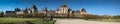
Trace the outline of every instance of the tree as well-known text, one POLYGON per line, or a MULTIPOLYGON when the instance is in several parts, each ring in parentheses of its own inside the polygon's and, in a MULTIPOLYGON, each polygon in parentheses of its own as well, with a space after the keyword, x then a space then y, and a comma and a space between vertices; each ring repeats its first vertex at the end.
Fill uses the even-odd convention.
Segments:
POLYGON ((53 19, 54 14, 55 16, 54 11, 50 10, 51 17, 50 18, 52 21, 53 19))
POLYGON ((111 18, 116 19, 120 19, 120 15, 115 15, 111 18))
POLYGON ((3 17, 4 16, 4 12, 2 10, 0 13, 0 17, 3 17))

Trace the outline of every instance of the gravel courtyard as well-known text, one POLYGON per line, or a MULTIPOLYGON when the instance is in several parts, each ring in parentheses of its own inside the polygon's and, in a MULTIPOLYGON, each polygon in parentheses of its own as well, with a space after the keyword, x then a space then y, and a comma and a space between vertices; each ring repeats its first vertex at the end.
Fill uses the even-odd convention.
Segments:
POLYGON ((58 18, 54 18, 54 20, 58 20, 54 23, 57 24, 120 24, 119 22, 106 22, 94 21, 90 21, 79 19, 64 19, 58 18))

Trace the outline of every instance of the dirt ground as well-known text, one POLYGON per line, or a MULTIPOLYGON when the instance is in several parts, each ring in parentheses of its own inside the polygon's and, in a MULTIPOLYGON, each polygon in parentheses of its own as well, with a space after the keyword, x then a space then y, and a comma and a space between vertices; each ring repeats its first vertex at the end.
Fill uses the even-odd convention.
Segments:
POLYGON ((91 21, 79 19, 66 19, 54 18, 54 20, 58 20, 54 23, 57 24, 120 24, 119 22, 107 22, 95 21, 91 21))

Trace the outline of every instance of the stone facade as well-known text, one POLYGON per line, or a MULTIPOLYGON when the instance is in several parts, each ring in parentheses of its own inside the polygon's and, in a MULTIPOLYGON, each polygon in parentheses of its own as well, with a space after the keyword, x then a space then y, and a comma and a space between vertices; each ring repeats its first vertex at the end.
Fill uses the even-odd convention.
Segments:
POLYGON ((37 9, 35 5, 32 5, 31 9, 32 13, 33 14, 34 14, 38 13, 37 9))
POLYGON ((72 9, 67 7, 68 6, 64 3, 59 7, 58 6, 57 10, 48 10, 47 7, 42 8, 42 10, 40 11, 38 11, 36 6, 34 5, 33 4, 31 8, 27 8, 24 10, 20 10, 18 7, 14 10, 16 11, 6 11, 6 15, 10 14, 23 14, 23 15, 25 14, 28 15, 26 14, 31 15, 37 16, 35 15, 40 16, 44 15, 49 16, 53 15, 56 16, 60 17, 58 16, 62 17, 66 16, 65 17, 71 16, 70 17, 83 15, 87 14, 85 9, 83 8, 79 10, 81 11, 77 10, 73 11, 75 10, 72 11, 72 9), (16 13, 14 13, 14 12, 15 12, 16 13))
POLYGON ((83 15, 87 14, 85 9, 83 7, 80 11, 80 14, 83 15))

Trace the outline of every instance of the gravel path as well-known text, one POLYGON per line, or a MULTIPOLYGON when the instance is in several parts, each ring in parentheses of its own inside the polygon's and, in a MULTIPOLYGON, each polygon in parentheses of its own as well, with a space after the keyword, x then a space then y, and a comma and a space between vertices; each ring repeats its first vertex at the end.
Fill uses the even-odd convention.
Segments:
POLYGON ((54 18, 54 20, 58 20, 54 23, 57 24, 120 24, 119 22, 106 22, 94 21, 88 21, 80 19, 66 19, 54 18))

